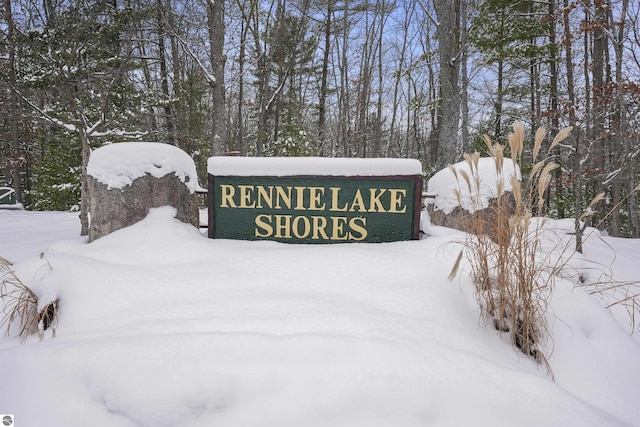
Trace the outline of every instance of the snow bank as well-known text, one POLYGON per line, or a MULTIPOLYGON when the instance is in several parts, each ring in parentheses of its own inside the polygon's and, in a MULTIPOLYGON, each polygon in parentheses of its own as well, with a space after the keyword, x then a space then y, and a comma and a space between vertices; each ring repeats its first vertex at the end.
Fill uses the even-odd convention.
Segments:
POLYGON ((473 186, 471 191, 459 172, 465 172, 472 178, 471 169, 466 161, 457 163, 453 166, 458 172, 458 179, 448 167, 438 172, 427 183, 427 193, 435 195, 435 199, 427 199, 427 203, 434 203, 436 208, 446 214, 451 213, 456 207, 460 206, 460 202, 456 194, 456 190, 460 192, 460 199, 462 203, 462 208, 472 213, 477 210, 487 208, 489 204, 489 200, 496 197, 498 182, 504 182, 504 191, 511 191, 510 177, 515 176, 520 179, 520 168, 509 158, 504 159, 502 171, 498 175, 494 157, 479 158, 477 175, 479 179, 479 186, 477 190, 473 186))
POLYGON ((172 145, 152 142, 126 142, 107 145, 95 150, 91 155, 87 170, 88 174, 109 188, 121 189, 129 185, 136 179, 148 174, 160 178, 170 173, 174 173, 189 188, 192 193, 199 189, 195 164, 192 158, 182 150, 172 145))
POLYGON ((215 176, 299 176, 312 175, 335 176, 379 176, 402 175, 422 175, 422 168, 420 161, 413 159, 379 158, 364 159, 360 158, 332 158, 310 157, 271 157, 267 158, 247 157, 228 157, 212 157, 208 159, 208 173, 215 176))
MULTIPOLYGON (((80 235, 80 225, 78 213, 62 212, 55 212, 4 210, 0 210, 0 255, 13 263, 17 263, 47 250, 52 243, 80 235)), ((83 237, 81 242, 86 243, 88 239, 83 237)))
POLYGON ((0 210, 24 210, 24 205, 21 203, 14 203, 12 204, 4 204, 0 205, 0 210))
MULTIPOLYGON (((153 210, 146 219, 88 244, 76 239, 55 243, 42 260, 36 256, 17 265, 17 272, 44 295, 55 291, 61 303, 57 337, 20 344, 14 339, 0 336, 0 411, 16 415, 16 425, 62 427, 88 425, 99 427, 162 426, 395 427, 433 426, 558 427, 640 426, 637 386, 640 381, 640 348, 596 301, 566 281, 559 282, 549 315, 555 338, 550 360, 557 382, 552 381, 532 360, 518 353, 489 326, 485 328, 479 320, 469 277, 452 284, 446 280, 458 248, 450 243, 462 234, 442 227, 432 227, 431 237, 418 241, 344 245, 289 245, 277 243, 207 239, 194 228, 174 220, 175 209, 165 207, 153 210)), ((19 226, 20 216, 0 216, 0 236, 19 226)), ((44 216, 41 225, 30 230, 42 238, 48 224, 44 216)), ((0 238, 0 254, 12 251, 0 238)))

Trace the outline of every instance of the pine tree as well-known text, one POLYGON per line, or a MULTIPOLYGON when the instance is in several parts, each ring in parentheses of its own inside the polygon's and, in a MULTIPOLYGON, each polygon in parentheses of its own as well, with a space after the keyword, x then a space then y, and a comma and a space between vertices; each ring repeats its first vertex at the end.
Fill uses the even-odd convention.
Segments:
MULTIPOLYGON (((506 124, 516 117, 504 117, 508 112, 507 105, 522 105, 521 100, 528 95, 530 99, 529 110, 526 115, 530 117, 532 127, 536 128, 541 115, 540 106, 540 64, 546 61, 554 47, 547 40, 550 31, 549 22, 544 19, 548 12, 543 3, 526 0, 522 1, 502 0, 485 0, 480 5, 469 34, 470 41, 481 54, 487 69, 492 66, 496 84, 493 102, 493 137, 498 140, 503 136, 506 124)), ((525 116, 524 111, 520 110, 512 115, 525 116)))
POLYGON ((132 25, 140 19, 140 12, 127 9, 117 9, 112 1, 99 0, 89 2, 81 1, 69 2, 49 12, 47 25, 30 32, 28 42, 25 42, 21 77, 30 90, 22 94, 22 98, 42 121, 66 131, 80 142, 82 149, 81 172, 81 234, 88 234, 88 198, 86 184, 86 170, 92 146, 100 143, 91 141, 99 136, 107 140, 121 137, 133 129, 136 134, 141 108, 141 97, 129 77, 137 65, 133 60, 131 39, 132 25))

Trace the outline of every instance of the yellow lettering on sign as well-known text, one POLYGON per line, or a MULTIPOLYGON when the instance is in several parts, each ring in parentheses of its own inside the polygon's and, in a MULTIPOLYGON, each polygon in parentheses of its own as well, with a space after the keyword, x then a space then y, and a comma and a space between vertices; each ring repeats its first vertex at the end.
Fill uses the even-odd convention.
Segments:
POLYGON ((291 221, 292 215, 274 215, 275 225, 275 232, 274 237, 279 238, 284 238, 291 239, 291 221))
POLYGON ((255 218, 255 223, 258 228, 255 228, 254 237, 270 237, 273 233, 273 228, 270 223, 271 223, 271 215, 261 214, 255 218), (264 230, 262 232, 259 230, 264 230))
POLYGON ((284 188, 278 185, 276 188, 276 206, 275 204, 276 209, 282 209, 281 202, 283 202, 287 209, 291 209, 291 193, 292 187, 286 187, 286 193, 284 188))
POLYGON ((331 195, 331 204, 330 211, 339 212, 343 212, 347 211, 348 207, 346 202, 344 206, 340 207, 339 206, 339 193, 341 189, 340 187, 330 187, 331 195))
POLYGON ((369 212, 386 212, 380 198, 387 190, 386 189, 382 189, 370 188, 370 201, 369 212), (376 190, 379 190, 379 192, 376 196, 376 190))
POLYGON ((304 191, 306 187, 295 187, 296 193, 296 205, 293 210, 307 210, 304 206, 304 191))
MULTIPOLYGON (((271 238, 285 240, 292 239, 320 241, 365 241, 369 236, 368 227, 386 227, 377 223, 378 219, 375 213, 398 214, 406 213, 409 209, 407 198, 410 190, 398 188, 353 188, 349 184, 347 189, 322 185, 310 186, 253 185, 245 184, 220 184, 220 208, 261 209, 265 210, 244 213, 254 217, 253 237, 258 239, 271 238), (293 211, 313 211, 308 213, 293 211), (366 214, 374 214, 368 218, 366 214)), ((244 221, 245 215, 240 215, 238 219, 244 221)))
POLYGON ((311 223, 309 219, 305 216, 298 216, 294 218, 292 225, 293 227, 292 229, 293 233, 297 238, 302 239, 307 238, 311 232, 311 223), (303 230, 304 231, 300 232, 300 222, 304 223, 303 224, 303 230))
POLYGON ((332 231, 331 240, 348 240, 348 233, 345 232, 344 227, 345 223, 347 223, 347 217, 331 217, 333 223, 332 226, 332 231))
POLYGON ((327 234, 325 230, 327 225, 327 218, 320 216, 312 216, 313 230, 312 239, 316 240, 321 238, 324 240, 329 240, 329 236, 327 234))
POLYGON ((222 198, 220 208, 224 208, 228 207, 235 208, 237 207, 235 201, 234 203, 233 197, 235 193, 235 188, 231 185, 223 184, 221 186, 222 194, 222 198))
POLYGON ((268 186, 268 193, 264 186, 257 186, 257 199, 256 208, 261 209, 263 208, 263 201, 267 207, 272 208, 273 206, 273 186, 268 186))
POLYGON ((405 204, 403 207, 403 197, 406 197, 406 189, 390 189, 389 191, 391 195, 390 206, 389 213, 405 213, 407 208, 405 204))
POLYGON ((237 185, 240 193, 240 201, 239 208, 255 208, 255 201, 252 201, 252 195, 254 186, 250 185, 237 185))
POLYGON ((349 220, 349 226, 351 230, 351 233, 349 233, 350 238, 357 241, 364 240, 367 236, 368 233, 366 228, 366 218, 362 217, 354 217, 349 220), (353 233, 358 233, 360 236, 357 236, 353 233), (360 222, 360 224, 357 223, 360 222))
POLYGON ((311 237, 312 240, 339 241, 344 241, 348 240, 359 241, 366 239, 368 235, 366 227, 367 219, 363 217, 355 217, 351 218, 343 217, 325 217, 316 215, 309 217, 302 215, 297 216, 289 215, 275 215, 261 214, 256 216, 255 221, 254 237, 259 238, 267 238, 272 237, 284 239, 291 239, 293 235, 298 239, 305 239, 311 237), (331 236, 327 232, 327 228, 331 230, 331 236))
POLYGON ((360 189, 357 189, 353 200, 351 205, 349 209, 350 212, 354 212, 356 211, 356 207, 358 208, 358 212, 366 212, 366 209, 362 194, 361 193, 360 189))
POLYGON ((321 200, 324 195, 324 187, 309 187, 309 210, 319 210, 317 211, 325 210, 325 204, 321 200))

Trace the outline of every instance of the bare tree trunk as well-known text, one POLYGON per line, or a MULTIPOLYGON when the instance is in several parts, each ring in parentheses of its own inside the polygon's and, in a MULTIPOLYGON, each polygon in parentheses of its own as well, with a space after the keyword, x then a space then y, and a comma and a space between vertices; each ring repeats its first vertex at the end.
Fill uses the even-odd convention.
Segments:
POLYGON ((459 22, 459 0, 434 0, 438 22, 437 31, 439 46, 440 72, 440 97, 441 105, 438 123, 439 127, 438 166, 444 166, 455 162, 458 155, 459 146, 458 135, 460 112, 459 71, 459 42, 458 38, 459 22))
POLYGON ((383 92, 382 88, 383 84, 383 41, 382 43, 385 24, 385 3, 378 1, 376 8, 380 10, 380 18, 379 31, 377 43, 378 53, 378 90, 376 118, 373 139, 373 149, 370 157, 380 157, 381 153, 382 139, 382 121, 383 99, 383 92))
MULTIPOLYGON (((541 103, 542 95, 540 89, 541 85, 540 78, 540 59, 533 56, 529 60, 530 76, 530 115, 532 123, 532 130, 535 131, 540 125, 542 115, 541 112, 541 103)), ((528 14, 535 15, 535 6, 533 2, 529 2, 528 14)), ((528 42, 533 46, 535 46, 539 43, 536 37, 532 36, 528 42)), ((553 71, 550 71, 551 77, 550 87, 553 85, 553 71)), ((547 193, 546 199, 550 200, 549 193, 547 193)), ((555 35, 550 33, 550 37, 555 37, 555 35)), ((552 2, 556 0, 548 0, 552 2)), ((550 39, 550 45, 552 42, 550 39)))
MULTIPOLYGON (((225 81, 224 70, 225 66, 224 45, 225 34, 224 17, 224 0, 208 0, 209 41, 210 45, 210 56, 212 67, 212 79, 209 79, 212 93, 212 133, 213 137, 212 146, 212 155, 218 155, 223 154, 226 150, 226 136, 227 132, 225 114, 225 94, 224 87, 225 81)), ((244 52, 244 39, 241 48, 244 52)), ((243 30, 243 38, 247 38, 243 30)), ((242 105, 242 96, 240 99, 240 105, 242 105)))
POLYGON ((238 97, 238 101, 236 116, 236 148, 242 156, 247 154, 244 142, 244 122, 243 118, 244 100, 244 75, 246 44, 249 24, 246 20, 246 16, 243 14, 241 25, 241 31, 240 48, 238 64, 239 68, 238 97))
POLYGON ((166 23, 164 17, 164 5, 162 0, 156 0, 157 15, 159 60, 161 84, 161 90, 165 98, 164 112, 165 118, 165 123, 167 134, 168 142, 174 145, 176 144, 175 135, 175 129, 172 109, 171 104, 171 98, 169 88, 165 41, 166 32, 165 29, 166 23))
MULTIPOLYGON (((251 30, 254 41, 256 59, 257 87, 257 105, 258 113, 256 143, 256 154, 258 157, 263 155, 264 148, 269 138, 268 119, 268 115, 270 111, 269 92, 272 69, 271 65, 272 61, 273 49, 268 49, 267 45, 262 45, 260 16, 259 1, 252 0, 250 18, 253 23, 251 30)), ((273 9, 276 0, 271 0, 269 10, 273 9)))
POLYGON ((569 17, 570 10, 568 6, 569 0, 564 0, 563 9, 564 42, 565 52, 565 60, 567 80, 567 93, 569 104, 568 110, 569 124, 574 130, 572 136, 574 143, 573 162, 572 166, 573 170, 573 183, 575 196, 574 207, 574 215, 575 219, 574 228, 576 243, 575 248, 577 252, 582 253, 583 241, 583 229, 580 223, 579 218, 582 212, 582 182, 581 159, 580 143, 581 133, 577 126, 576 109, 576 100, 574 82, 574 71, 572 47, 572 41, 573 37, 570 26, 569 17))
MULTIPOLYGON (((141 63, 141 67, 146 85, 147 89, 151 89, 153 86, 151 74, 149 67, 148 60, 144 59, 141 63)), ((157 119, 154 107, 149 105, 148 109, 149 121, 149 126, 152 133, 157 133, 158 129, 157 119)), ((142 57, 147 59, 147 54, 145 44, 142 40, 143 36, 142 31, 140 31, 139 38, 137 45, 142 57)))
POLYGON ((327 5, 326 18, 324 24, 324 49, 323 53, 321 77, 320 88, 318 112, 318 152, 322 153, 324 148, 326 135, 326 110, 328 70, 331 41, 331 32, 333 9, 334 4, 332 0, 328 0, 327 5))
MULTIPOLYGON (((440 112, 439 114, 440 109, 431 108, 429 119, 430 119, 431 131, 429 138, 428 147, 425 151, 425 163, 429 164, 432 167, 437 166, 438 154, 440 142, 440 112)), ((439 90, 436 84, 436 72, 431 61, 429 61, 427 65, 429 88, 428 103, 431 104, 437 103, 439 98, 439 90)), ((427 31, 426 38, 427 51, 432 44, 431 37, 427 31)))
MULTIPOLYGON (((589 32, 584 30, 583 45, 584 59, 582 68, 585 87, 584 93, 585 97, 584 103, 585 105, 584 122, 586 139, 593 141, 593 136, 591 119, 592 117, 592 104, 590 74, 590 41, 589 32)), ((588 13, 585 12, 584 23, 585 27, 591 26, 588 13)))
POLYGON ((19 116, 17 86, 15 68, 15 55, 16 47, 15 24, 13 17, 11 5, 11 0, 4 0, 4 4, 5 16, 7 23, 8 58, 10 102, 10 109, 11 147, 11 154, 9 157, 9 168, 11 180, 13 183, 17 203, 24 203, 21 179, 21 162, 19 131, 19 116))
MULTIPOLYGON (((619 129, 617 133, 621 146, 620 154, 629 153, 632 149, 631 136, 629 131, 629 127, 627 106, 623 99, 624 82, 623 71, 625 31, 626 22, 628 7, 628 0, 622 0, 621 20, 618 30, 617 39, 614 47, 616 58, 616 72, 617 94, 616 103, 619 116, 619 129)), ((640 209, 637 204, 628 204, 629 232, 629 237, 635 237, 634 218, 637 216, 640 209)), ((631 162, 626 169, 628 186, 628 191, 632 191, 635 186, 632 181, 634 180, 636 175, 633 174, 633 162, 631 162)))
POLYGON ((468 28, 467 24, 468 18, 468 0, 461 0, 460 5, 461 23, 460 27, 461 39, 461 62, 460 60, 461 71, 461 138, 462 136, 461 145, 462 152, 467 152, 470 144, 469 123, 469 99, 468 97, 469 79, 467 66, 469 45, 468 36, 468 28))
POLYGON ((374 22, 370 26, 369 19, 369 5, 368 0, 365 0, 364 6, 365 12, 365 21, 364 26, 366 30, 362 48, 362 54, 360 60, 360 66, 357 90, 357 109, 356 138, 355 151, 359 157, 367 157, 368 143, 368 107, 370 100, 373 57, 373 50, 375 32, 373 29, 376 17, 374 17, 374 22))
MULTIPOLYGON (((549 0, 548 5, 548 11, 550 22, 549 40, 550 48, 549 69, 550 67, 550 99, 551 129, 554 134, 559 130, 558 91, 558 64, 556 38, 556 0, 549 0)), ((563 172, 561 168, 557 168, 555 172, 555 196, 559 203, 555 204, 558 206, 558 218, 565 218, 565 211, 563 199, 564 195, 564 191, 562 181, 563 172)), ((552 200, 550 196, 548 200, 552 200)))
MULTIPOLYGON (((627 208, 629 212, 630 230, 630 238, 640 238, 640 198, 639 194, 636 190, 627 200, 627 208)), ((636 162, 631 162, 629 172, 629 180, 628 184, 630 189, 634 189, 637 184, 636 180, 639 172, 637 167, 636 162)), ((636 145, 640 142, 640 138, 636 134, 634 141, 636 145)))
MULTIPOLYGON (((624 82, 622 67, 626 16, 628 4, 628 0, 622 0, 621 7, 620 20, 617 24, 613 18, 611 8, 608 9, 608 19, 609 23, 608 27, 613 29, 617 26, 618 31, 614 35, 613 44, 613 48, 615 56, 615 96, 613 108, 614 113, 611 125, 613 132, 612 140, 615 152, 611 154, 618 159, 623 158, 624 154, 630 152, 629 144, 626 141, 627 137, 626 114, 626 106, 623 98, 624 82)), ((615 207, 611 213, 610 228, 610 234, 615 237, 621 237, 620 208, 617 207, 621 199, 621 182, 624 174, 620 172, 613 178, 612 185, 612 205, 615 207)), ((618 167, 625 168, 626 165, 621 161, 620 166, 612 165, 611 168, 618 167)))
POLYGON ((504 61, 501 57, 498 60, 498 67, 497 86, 496 91, 495 114, 496 114, 494 126, 494 138, 496 141, 499 140, 502 135, 502 117, 504 89, 503 90, 504 78, 504 61))
MULTIPOLYGON (((175 99, 179 99, 184 93, 184 84, 185 80, 184 73, 184 68, 181 59, 178 47, 177 35, 180 31, 175 22, 175 17, 171 0, 166 0, 165 10, 169 12, 164 14, 164 23, 168 28, 169 43, 171 52, 172 83, 172 89, 170 96, 175 99)), ((184 149, 189 143, 186 131, 188 133, 186 115, 188 112, 178 104, 172 111, 173 117, 173 126, 174 144, 184 149)))
POLYGON ((348 71, 348 38, 350 14, 349 15, 350 1, 345 0, 342 24, 342 40, 343 44, 341 53, 340 76, 340 86, 339 115, 341 144, 343 148, 343 157, 349 157, 350 153, 349 142, 350 138, 349 111, 350 97, 348 71))
MULTIPOLYGON (((396 124, 399 106, 399 94, 400 86, 404 72, 405 62, 405 58, 408 46, 409 30, 409 24, 415 10, 415 3, 411 2, 405 4, 405 14, 403 28, 402 44, 398 61, 398 67, 394 74, 393 104, 389 135, 389 142, 386 153, 387 157, 392 157, 394 154, 393 150, 396 143, 396 124)), ((401 156, 400 142, 398 145, 398 149, 397 156, 401 156)))
POLYGON ((89 234, 89 208, 88 177, 87 168, 91 152, 87 131, 86 123, 80 116, 77 120, 77 129, 82 148, 81 177, 81 195, 80 208, 81 236, 85 236, 89 234))
MULTIPOLYGON (((593 82, 592 93, 593 95, 592 100, 593 104, 592 115, 593 131, 592 142, 594 148, 590 150, 593 156, 594 163, 593 167, 600 171, 605 172, 605 161, 606 153, 604 132, 605 130, 605 99, 604 95, 605 75, 605 52, 607 48, 607 41, 603 27, 606 23, 606 16, 603 2, 598 6, 597 4, 595 11, 595 18, 593 35, 592 66, 592 74, 593 82)), ((598 193, 603 189, 601 181, 597 181, 598 193)))
POLYGON ((46 18, 45 19, 46 24, 46 28, 51 28, 55 25, 56 17, 56 10, 53 4, 53 0, 43 0, 43 4, 46 18))

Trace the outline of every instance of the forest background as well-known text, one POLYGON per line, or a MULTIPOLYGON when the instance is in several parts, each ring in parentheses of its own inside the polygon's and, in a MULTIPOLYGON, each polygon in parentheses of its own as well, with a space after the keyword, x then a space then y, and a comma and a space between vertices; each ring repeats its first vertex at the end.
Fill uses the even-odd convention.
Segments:
POLYGON ((0 184, 15 187, 18 201, 34 210, 79 210, 86 233, 86 166, 92 149, 111 142, 136 140, 168 142, 190 153, 203 175, 210 155, 374 157, 406 157, 420 159, 427 179, 433 172, 460 159, 465 151, 486 151, 483 135, 504 143, 513 120, 521 120, 531 135, 542 125, 553 135, 565 126, 573 126, 572 135, 549 154, 560 165, 548 190, 545 214, 559 218, 578 216, 596 193, 607 194, 588 221, 614 236, 640 237, 640 205, 637 192, 630 195, 640 179, 640 3, 627 0, 413 0, 0 0, 0 184))

